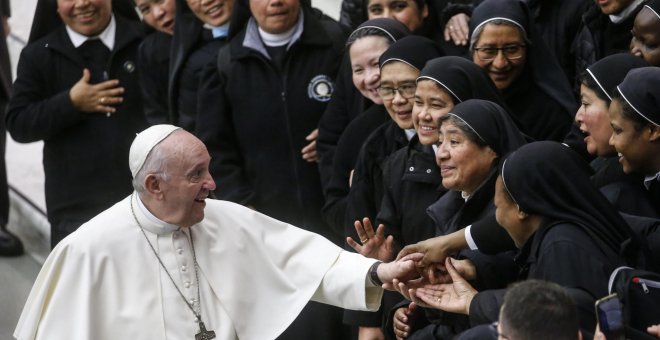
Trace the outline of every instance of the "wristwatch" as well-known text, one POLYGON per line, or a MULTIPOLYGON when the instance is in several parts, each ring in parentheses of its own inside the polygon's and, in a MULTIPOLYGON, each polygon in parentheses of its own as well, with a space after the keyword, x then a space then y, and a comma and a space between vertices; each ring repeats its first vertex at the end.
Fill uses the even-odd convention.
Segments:
POLYGON ((377 269, 382 263, 381 261, 376 261, 370 268, 368 273, 370 281, 376 286, 379 287, 383 285, 383 283, 378 276, 377 269))

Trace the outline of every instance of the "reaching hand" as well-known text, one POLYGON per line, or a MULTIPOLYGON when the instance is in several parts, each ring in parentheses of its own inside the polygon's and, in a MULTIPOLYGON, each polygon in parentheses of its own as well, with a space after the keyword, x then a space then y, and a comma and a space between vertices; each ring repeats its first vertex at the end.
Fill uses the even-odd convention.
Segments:
POLYGON ((445 41, 453 41, 455 45, 467 45, 467 42, 469 30, 469 21, 470 17, 463 13, 460 13, 455 15, 450 18, 445 26, 444 35, 445 41))
POLYGON ((393 317, 393 330, 397 340, 401 340, 407 338, 410 334, 411 329, 413 325, 414 321, 411 317, 417 308, 417 305, 413 302, 411 302, 408 307, 402 307, 396 310, 393 317))
POLYGON ((357 234, 361 241, 361 245, 356 242, 352 237, 347 237, 346 242, 357 252, 366 257, 374 258, 384 262, 388 262, 392 260, 393 256, 393 236, 384 237, 384 225, 380 224, 375 233, 369 218, 364 218, 362 223, 357 219, 354 224, 357 234))
POLYGON ((69 91, 69 96, 74 107, 79 111, 91 113, 114 113, 117 109, 112 105, 117 105, 123 102, 123 96, 124 88, 119 86, 119 81, 115 79, 106 81, 96 84, 90 84, 91 75, 89 69, 84 69, 82 77, 69 91))
POLYGON ((434 263, 443 263, 448 256, 468 246, 465 239, 464 228, 451 234, 440 236, 423 241, 404 247, 397 256, 397 260, 407 255, 414 253, 422 253, 425 254, 417 266, 426 267, 434 263))
POLYGON ((647 332, 651 335, 656 336, 654 337, 660 338, 660 324, 658 325, 654 325, 647 328, 647 332))
POLYGON ((419 275, 415 263, 421 256, 421 254, 413 254, 400 260, 387 263, 383 263, 378 267, 377 272, 378 277, 383 283, 383 288, 391 290, 394 290, 393 284, 396 280, 406 282, 419 278, 419 275))
MULTIPOLYGON (((448 258, 446 262, 446 267, 453 282, 449 284, 428 285, 415 290, 415 296, 424 303, 434 308, 440 309, 449 312, 469 315, 469 310, 472 299, 478 293, 456 270, 448 258)), ((417 302, 414 298, 412 301, 417 302)))
POLYGON ((319 160, 316 147, 316 142, 318 135, 318 129, 314 129, 305 139, 309 142, 302 150, 302 158, 309 162, 316 162, 319 160))
MULTIPOLYGON (((451 283, 452 279, 444 263, 438 263, 424 268, 422 275, 428 278, 428 281, 433 284, 440 283, 451 283)), ((470 259, 457 260, 452 258, 448 258, 460 276, 467 280, 472 280, 476 278, 476 268, 470 259)))

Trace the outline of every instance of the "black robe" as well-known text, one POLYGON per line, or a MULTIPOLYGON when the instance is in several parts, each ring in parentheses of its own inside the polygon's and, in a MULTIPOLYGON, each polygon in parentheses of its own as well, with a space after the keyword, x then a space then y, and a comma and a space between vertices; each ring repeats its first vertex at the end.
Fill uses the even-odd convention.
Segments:
POLYGON ((171 35, 158 31, 154 31, 145 37, 139 47, 138 58, 138 69, 140 73, 140 87, 142 92, 145 115, 147 122, 151 125, 169 123, 168 86, 170 56, 169 52, 171 45, 172 39, 171 35))

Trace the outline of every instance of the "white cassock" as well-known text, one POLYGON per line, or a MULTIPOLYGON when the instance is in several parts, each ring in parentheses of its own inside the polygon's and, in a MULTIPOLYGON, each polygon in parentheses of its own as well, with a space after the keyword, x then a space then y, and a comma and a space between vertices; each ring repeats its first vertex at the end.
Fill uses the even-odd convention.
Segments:
POLYGON ((17 339, 68 339, 72 340, 105 339, 193 339, 199 328, 194 316, 159 263, 131 212, 131 205, 147 236, 185 297, 197 307, 197 284, 190 240, 191 233, 199 268, 198 272, 202 319, 208 330, 214 330, 218 340, 273 340, 288 327, 310 300, 355 310, 377 310, 380 304, 383 289, 365 284, 367 271, 375 261, 343 250, 322 237, 271 218, 242 206, 225 201, 207 200, 204 220, 187 230, 159 221, 144 207, 135 194, 123 200, 94 218, 58 244, 47 259, 31 291, 14 334, 17 339))

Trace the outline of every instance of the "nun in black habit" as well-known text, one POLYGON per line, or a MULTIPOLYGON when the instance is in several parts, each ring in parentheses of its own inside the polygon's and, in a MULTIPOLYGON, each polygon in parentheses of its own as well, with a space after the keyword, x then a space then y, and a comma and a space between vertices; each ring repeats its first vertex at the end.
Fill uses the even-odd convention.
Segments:
MULTIPOLYGON (((440 166, 444 186, 450 190, 426 210, 435 223, 436 235, 445 235, 487 216, 492 215, 495 209, 493 202, 498 165, 508 155, 526 143, 525 137, 520 132, 505 110, 493 102, 477 99, 470 99, 456 105, 449 114, 441 118, 441 138, 436 157, 440 166)), ((516 276, 510 273, 515 272, 511 254, 507 253, 494 256, 487 256, 475 251, 461 251, 460 256, 468 259, 480 269, 472 279, 479 288, 497 288, 504 287, 510 278, 516 276)), ((444 313, 431 309, 425 309, 426 320, 431 321, 430 325, 412 332, 412 336, 422 338, 435 336, 441 338, 452 336, 466 329, 468 322, 466 318, 451 313, 444 313)), ((399 318, 400 313, 395 312, 394 318, 399 318)))
POLYGON ((470 22, 471 41, 470 46, 473 61, 488 71, 491 77, 505 98, 508 107, 518 123, 521 131, 536 140, 551 140, 562 141, 570 128, 572 118, 577 106, 569 84, 553 53, 549 50, 532 21, 526 4, 519 0, 486 0, 474 9, 470 22), (503 27, 512 27, 520 34, 508 36, 506 44, 499 46, 492 38, 493 33, 503 27))
MULTIPOLYGON (((611 271, 626 262, 619 255, 622 243, 631 236, 630 228, 602 194, 589 181, 590 168, 581 158, 567 147, 556 142, 544 141, 529 144, 512 153, 503 163, 497 180, 495 202, 497 209, 497 219, 511 236, 520 251, 515 260, 519 267, 518 280, 537 279, 554 282, 568 288, 582 289, 595 300, 608 294, 607 284, 611 271)), ((416 291, 411 298, 424 305, 456 313, 468 314, 472 326, 497 320, 504 289, 478 292, 463 280, 471 277, 462 277, 454 268, 451 261, 447 258, 446 265, 453 283, 429 285, 416 291), (465 299, 465 303, 452 306, 446 303, 449 297, 465 299)), ((475 263, 477 273, 484 269, 475 263)))
POLYGON ((617 156, 615 148, 608 143, 612 133, 609 118, 608 109, 612 99, 611 95, 618 85, 630 70, 648 65, 643 59, 627 53, 621 53, 608 56, 598 61, 587 69, 582 75, 581 90, 582 105, 576 114, 576 121, 585 135, 585 139, 588 151, 598 157, 590 163, 595 172, 592 177, 592 181, 619 211, 633 215, 652 217, 656 218, 660 216, 650 201, 647 190, 643 187, 643 176, 639 174, 625 174, 617 156))
MULTIPOLYGON (((355 86, 352 77, 352 67, 349 53, 353 40, 349 35, 338 74, 335 80, 335 88, 331 98, 321 118, 318 128, 318 136, 316 142, 316 147, 322 184, 325 192, 333 175, 333 162, 338 141, 348 125, 352 120, 359 116, 373 105, 374 101, 362 95, 355 86)), ((360 35, 360 31, 371 29, 379 30, 387 36, 390 44, 410 34, 406 26, 393 19, 387 18, 377 18, 363 23, 350 34, 354 37, 360 35)), ((376 104, 383 104, 378 99, 376 104)))
POLYGON ((17 75, 6 116, 7 129, 16 141, 23 142, 44 141, 43 163, 46 180, 45 188, 48 219, 51 225, 51 242, 52 246, 92 217, 109 207, 132 191, 130 172, 125 166, 130 144, 136 133, 146 128, 136 69, 137 48, 143 36, 143 28, 138 21, 136 12, 128 0, 104 1, 87 5, 94 7, 93 25, 83 25, 67 16, 76 29, 70 34, 58 13, 58 3, 54 0, 38 1, 29 44, 23 50, 18 64, 17 75), (89 79, 84 78, 84 69, 90 70, 89 79), (114 26, 114 41, 110 38, 114 26), (71 95, 75 87, 76 96, 71 95))
POLYGON ((170 72, 168 85, 169 105, 169 122, 191 132, 195 130, 198 101, 197 95, 202 71, 207 65, 216 61, 218 50, 227 44, 229 32, 230 18, 233 8, 234 0, 217 1, 199 4, 202 11, 218 5, 223 14, 217 18, 203 17, 198 16, 190 7, 187 0, 176 0, 176 22, 170 54, 170 72))
POLYGON ((614 132, 609 140, 619 154, 619 161, 622 165, 624 173, 638 173, 645 176, 643 182, 650 196, 651 202, 660 214, 660 94, 657 90, 660 86, 660 67, 643 67, 632 70, 628 73, 621 84, 617 86, 609 112, 610 120, 614 132))

